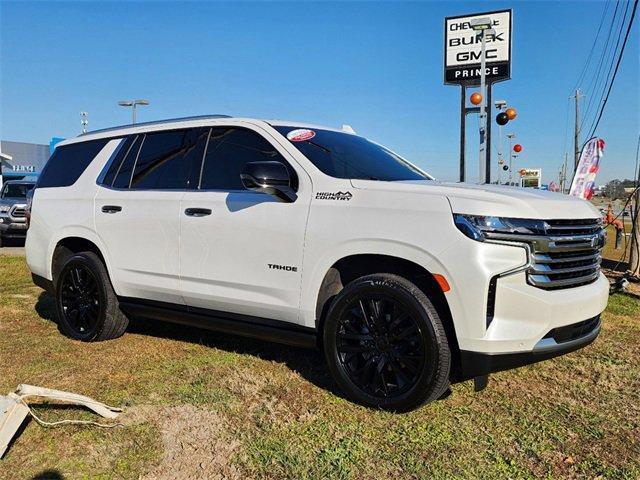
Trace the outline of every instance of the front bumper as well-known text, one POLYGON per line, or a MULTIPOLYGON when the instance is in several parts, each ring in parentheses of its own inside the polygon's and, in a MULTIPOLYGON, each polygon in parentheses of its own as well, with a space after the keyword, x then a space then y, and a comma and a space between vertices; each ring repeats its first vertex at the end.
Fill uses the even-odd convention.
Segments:
POLYGON ((511 369, 556 357, 582 348, 593 342, 599 334, 601 329, 600 314, 587 320, 566 326, 552 329, 537 343, 531 351, 523 352, 493 354, 491 353, 460 350, 460 368, 461 380, 466 380, 496 372, 511 369))
POLYGON ((11 218, 3 215, 0 219, 0 235, 5 238, 25 238, 27 231, 27 226, 25 222, 14 222, 11 218))

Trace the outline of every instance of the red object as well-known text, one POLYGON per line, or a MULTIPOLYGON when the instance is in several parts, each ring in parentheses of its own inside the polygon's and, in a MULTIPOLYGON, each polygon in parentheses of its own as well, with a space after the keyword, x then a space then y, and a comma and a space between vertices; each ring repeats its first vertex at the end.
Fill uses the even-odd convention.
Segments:
POLYGON ((471 95, 470 100, 473 105, 479 105, 482 101, 482 95, 479 93, 476 92, 471 95))
POLYGON ((508 108, 505 113, 506 113, 510 121, 516 118, 517 114, 516 110, 512 108, 508 108))
POLYGON ((514 152, 518 153, 522 151, 523 148, 522 145, 518 144, 515 144, 513 148, 514 152))
POLYGON ((613 225, 616 231, 622 231, 624 227, 623 221, 617 218, 613 214, 612 206, 610 203, 608 206, 607 212, 603 220, 606 225, 613 225))

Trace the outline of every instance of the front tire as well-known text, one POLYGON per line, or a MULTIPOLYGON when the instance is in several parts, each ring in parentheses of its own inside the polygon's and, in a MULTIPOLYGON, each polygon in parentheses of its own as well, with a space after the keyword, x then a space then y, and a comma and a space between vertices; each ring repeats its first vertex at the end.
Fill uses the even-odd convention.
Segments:
POLYGON ((124 333, 128 325, 128 319, 121 311, 105 266, 99 257, 94 252, 81 252, 71 256, 65 261, 56 278, 55 298, 60 328, 64 334, 72 338, 86 342, 107 340, 119 337, 124 333))
POLYGON ((391 274, 375 274, 358 278, 347 285, 335 298, 328 312, 323 334, 325 356, 333 377, 348 397, 358 403, 371 407, 400 412, 413 410, 423 404, 439 398, 449 387, 451 356, 444 328, 437 312, 428 298, 419 288, 405 278, 391 274))

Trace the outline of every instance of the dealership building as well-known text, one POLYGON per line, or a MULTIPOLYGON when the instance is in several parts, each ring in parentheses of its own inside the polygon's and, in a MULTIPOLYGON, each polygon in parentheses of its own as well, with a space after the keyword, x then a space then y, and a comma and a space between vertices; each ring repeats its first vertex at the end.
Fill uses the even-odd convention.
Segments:
POLYGON ((0 183, 9 180, 36 180, 41 172, 48 159, 53 148, 56 142, 62 140, 56 138, 48 145, 9 141, 0 140, 0 183))

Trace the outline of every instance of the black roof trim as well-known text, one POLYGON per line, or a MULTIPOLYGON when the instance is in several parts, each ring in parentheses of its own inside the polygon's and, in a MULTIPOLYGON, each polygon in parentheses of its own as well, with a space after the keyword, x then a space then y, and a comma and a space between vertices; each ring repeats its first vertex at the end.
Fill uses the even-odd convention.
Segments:
POLYGON ((212 115, 207 115, 184 117, 166 119, 140 123, 117 126, 87 132, 80 135, 81 136, 118 130, 143 126, 155 125, 180 121, 200 120, 226 118, 233 118, 232 116, 221 114, 216 114, 212 115))

